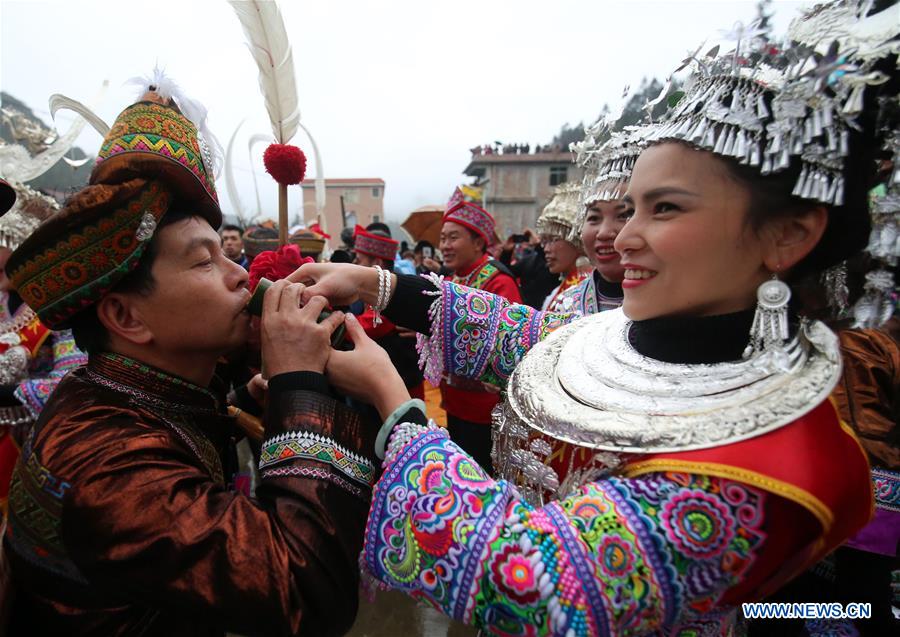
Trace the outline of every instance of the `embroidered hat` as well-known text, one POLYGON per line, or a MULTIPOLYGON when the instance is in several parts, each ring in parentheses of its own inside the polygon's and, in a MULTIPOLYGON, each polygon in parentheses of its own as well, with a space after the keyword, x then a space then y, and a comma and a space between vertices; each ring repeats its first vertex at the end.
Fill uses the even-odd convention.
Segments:
POLYGON ((50 328, 63 329, 75 314, 98 301, 135 267, 149 242, 159 221, 175 200, 202 216, 216 229, 222 222, 212 177, 203 158, 196 125, 183 116, 176 105, 151 87, 138 102, 124 110, 106 136, 88 185, 73 197, 60 212, 38 227, 10 257, 6 269, 11 282, 25 301, 50 328))
POLYGON ((10 280, 23 299, 51 329, 61 329, 76 314, 100 299, 137 264, 158 222, 169 208, 172 192, 160 181, 139 178, 117 185, 91 185, 76 194, 61 212, 39 227, 11 256, 6 268, 10 280))
POLYGON ((392 261, 396 258, 399 242, 389 237, 383 236, 369 232, 360 226, 356 226, 354 233, 354 251, 374 257, 392 261))
POLYGON ((141 100, 125 109, 119 116, 102 143, 90 180, 91 184, 104 183, 108 184, 119 183, 137 177, 163 180, 181 203, 194 209, 208 220, 215 229, 221 225, 221 215, 211 169, 211 155, 198 136, 196 125, 183 115, 174 103, 150 90, 141 100))
POLYGON ((487 245, 493 244, 495 239, 495 220, 486 210, 470 202, 462 201, 448 208, 443 217, 443 222, 452 222, 463 226, 474 232, 485 239, 487 245))
POLYGON ((536 223, 538 233, 543 236, 562 239, 570 243, 580 250, 582 246, 580 235, 581 231, 583 206, 581 202, 581 185, 576 183, 565 183, 557 187, 550 202, 546 205, 536 223))

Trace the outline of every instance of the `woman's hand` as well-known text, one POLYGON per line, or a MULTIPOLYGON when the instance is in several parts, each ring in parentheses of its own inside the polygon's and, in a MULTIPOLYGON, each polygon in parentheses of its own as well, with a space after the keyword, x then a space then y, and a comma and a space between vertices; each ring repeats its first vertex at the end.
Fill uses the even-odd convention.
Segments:
POLYGON ((343 320, 343 312, 334 312, 319 324, 316 320, 328 301, 322 296, 312 296, 304 306, 300 307, 305 285, 281 280, 274 283, 265 293, 261 323, 261 345, 264 364, 268 378, 287 372, 306 371, 323 372, 331 352, 330 338, 333 331, 343 320))
POLYGON ((353 315, 347 314, 345 320, 346 330, 354 345, 354 349, 348 352, 332 350, 325 369, 330 384, 344 394, 375 406, 382 420, 386 419, 395 409, 410 399, 409 393, 386 351, 368 337, 362 327, 353 315))
MULTIPOLYGON (((290 281, 302 283, 306 285, 302 298, 304 302, 316 295, 324 296, 333 305, 348 305, 359 299, 370 305, 374 305, 378 300, 379 276, 377 269, 351 264, 312 263, 303 265, 286 278, 290 281)), ((391 290, 396 284, 396 277, 391 273, 391 290)))

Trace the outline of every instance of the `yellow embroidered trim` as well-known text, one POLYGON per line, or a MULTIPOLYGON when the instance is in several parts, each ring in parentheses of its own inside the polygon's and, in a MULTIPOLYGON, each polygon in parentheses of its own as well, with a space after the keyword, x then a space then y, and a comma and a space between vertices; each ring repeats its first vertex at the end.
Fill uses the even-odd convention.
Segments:
POLYGON ((667 471, 692 473, 736 480, 755 486, 795 502, 808 509, 819 521, 823 528, 823 534, 827 536, 830 531, 834 519, 832 511, 820 500, 808 491, 787 483, 756 472, 723 464, 669 459, 658 459, 635 462, 624 467, 623 475, 629 478, 648 473, 663 472, 667 471))

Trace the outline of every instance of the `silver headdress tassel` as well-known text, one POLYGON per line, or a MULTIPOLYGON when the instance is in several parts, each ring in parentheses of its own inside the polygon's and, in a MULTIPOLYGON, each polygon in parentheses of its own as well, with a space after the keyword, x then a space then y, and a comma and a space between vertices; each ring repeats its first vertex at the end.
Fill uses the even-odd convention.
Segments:
MULTIPOLYGON (((821 59, 815 73, 816 82, 812 88, 830 91, 835 112, 852 127, 863 109, 865 91, 890 81, 887 72, 897 73, 896 57, 900 52, 900 4, 896 3, 877 13, 871 13, 872 0, 840 0, 813 7, 790 25, 789 38, 814 51, 821 59), (887 68, 884 61, 895 55, 894 63, 887 68)), ((879 123, 885 157, 892 157, 882 180, 870 193, 871 235, 866 250, 876 262, 875 269, 866 274, 863 294, 851 310, 855 327, 862 328, 880 325, 890 318, 896 308, 898 292, 893 272, 900 256, 900 96, 894 94, 878 97, 876 119, 879 123)), ((846 304, 846 284, 839 271, 826 273, 826 287, 830 298, 846 304)))
MULTIPOLYGON (((792 23, 786 44, 775 44, 758 37, 753 27, 734 29, 738 41, 732 50, 719 55, 720 46, 714 46, 704 55, 693 54, 688 64, 693 67, 682 98, 661 120, 640 131, 645 145, 674 139, 756 169, 763 176, 782 172, 793 167, 798 171, 792 194, 801 199, 835 207, 845 206, 847 170, 868 168, 847 166, 851 133, 863 129, 863 106, 868 90, 876 90, 891 79, 884 68, 885 62, 900 53, 900 3, 870 16, 871 2, 844 0, 813 8, 792 23)), ((868 251, 882 263, 880 274, 868 278, 862 306, 853 310, 858 326, 870 326, 887 315, 886 304, 896 297, 893 284, 886 281, 900 254, 900 172, 898 168, 900 104, 896 91, 887 97, 879 96, 880 137, 886 140, 885 151, 894 156, 893 171, 872 202, 872 231, 868 251)), ((826 273, 830 295, 840 315, 846 315, 845 278, 840 267, 826 273)))

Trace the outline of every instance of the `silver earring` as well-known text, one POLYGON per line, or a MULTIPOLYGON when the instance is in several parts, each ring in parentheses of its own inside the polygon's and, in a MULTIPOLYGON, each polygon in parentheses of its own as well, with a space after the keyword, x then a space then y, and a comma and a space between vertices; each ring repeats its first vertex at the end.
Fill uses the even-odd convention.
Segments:
POLYGON ((743 354, 744 360, 764 355, 768 355, 775 366, 785 370, 790 363, 785 344, 789 337, 788 305, 791 295, 790 287, 778 279, 775 273, 773 278, 761 284, 757 291, 758 301, 753 323, 750 332, 750 340, 743 354))

